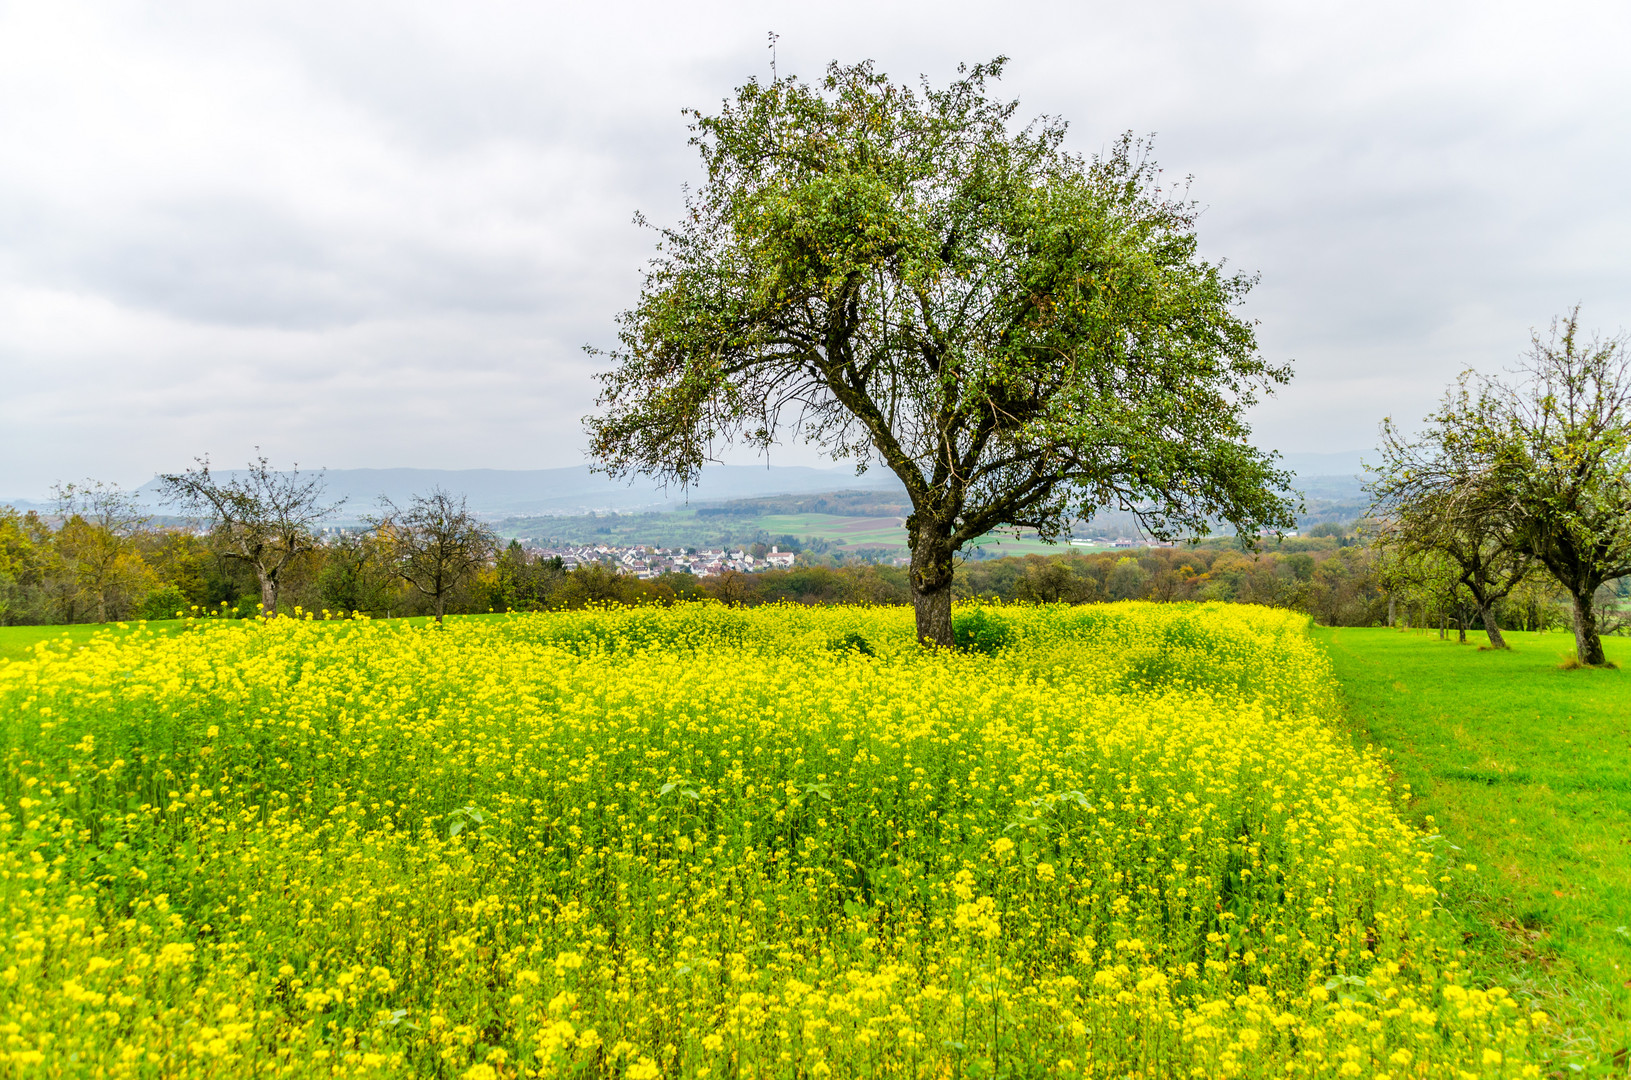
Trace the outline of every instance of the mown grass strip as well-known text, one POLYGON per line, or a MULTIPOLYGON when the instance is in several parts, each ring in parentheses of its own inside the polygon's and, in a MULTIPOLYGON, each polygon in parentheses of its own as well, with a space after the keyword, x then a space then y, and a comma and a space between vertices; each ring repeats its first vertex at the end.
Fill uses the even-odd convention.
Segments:
MULTIPOLYGON (((1315 631, 1327 647, 1351 716, 1367 739, 1387 749, 1392 767, 1414 793, 1406 812, 1419 825, 1431 816, 1437 829, 1461 849, 1458 860, 1479 866, 1477 879, 1462 879, 1456 896, 1473 942, 1495 961, 1494 975, 1541 1000, 1560 1017, 1564 1063, 1588 1062, 1624 1076, 1624 1050, 1631 1041, 1631 671, 1563 669, 1574 648, 1568 635, 1510 633, 1511 651, 1480 649, 1481 633, 1464 646, 1426 631, 1339 628, 1315 631)), ((1604 641, 1611 662, 1631 663, 1631 641, 1612 637, 1604 641)))

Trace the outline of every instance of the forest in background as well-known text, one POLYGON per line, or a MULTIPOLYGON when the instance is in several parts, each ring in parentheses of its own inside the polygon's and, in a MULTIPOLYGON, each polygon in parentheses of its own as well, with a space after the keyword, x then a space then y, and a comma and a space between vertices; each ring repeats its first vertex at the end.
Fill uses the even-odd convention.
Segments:
MULTIPOLYGON (((1436 595, 1427 587, 1389 589, 1374 548, 1351 528, 1327 522, 1302 535, 1248 550, 1231 538, 1185 546, 969 560, 956 568, 956 596, 1008 602, 1080 603, 1138 599, 1162 601, 1207 600, 1256 604, 1305 612, 1327 626, 1385 625, 1391 612, 1397 622, 1454 628, 1469 622, 1449 594, 1436 595)), ((208 537, 184 528, 105 524, 77 515, 56 518, 0 506, 0 624, 56 624, 174 618, 178 612, 253 617, 261 596, 253 571, 216 551, 208 537)), ((540 558, 513 540, 448 598, 450 613, 576 608, 593 603, 666 603, 711 599, 731 604, 911 603, 906 568, 807 552, 793 569, 702 577, 672 573, 644 580, 598 563, 567 569, 559 558, 540 558)), ((397 574, 385 543, 372 533, 331 533, 287 567, 279 610, 396 616, 425 614, 430 602, 397 574)), ((1568 626, 1563 598, 1539 576, 1501 602, 1498 618, 1509 629, 1543 630, 1568 626)), ((1624 610, 1624 580, 1605 599, 1612 610, 1624 610)))

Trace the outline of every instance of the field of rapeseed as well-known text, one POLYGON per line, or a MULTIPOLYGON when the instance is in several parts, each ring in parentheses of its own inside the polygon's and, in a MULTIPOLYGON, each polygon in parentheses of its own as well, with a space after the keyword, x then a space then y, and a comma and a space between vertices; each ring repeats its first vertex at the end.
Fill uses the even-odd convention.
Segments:
POLYGON ((166 636, 140 632, 0 665, 0 1076, 618 1076, 622 1077, 1244 1075, 1536 1075, 1526 1048, 1545 1018, 1467 980, 1438 907, 1436 846, 1399 820, 1380 771, 1327 725, 1334 703, 1328 666, 1298 616, 1240 606, 1135 605, 964 611, 960 625, 989 652, 920 652, 906 610, 683 607, 531 615, 431 629, 365 621, 199 624, 166 636))

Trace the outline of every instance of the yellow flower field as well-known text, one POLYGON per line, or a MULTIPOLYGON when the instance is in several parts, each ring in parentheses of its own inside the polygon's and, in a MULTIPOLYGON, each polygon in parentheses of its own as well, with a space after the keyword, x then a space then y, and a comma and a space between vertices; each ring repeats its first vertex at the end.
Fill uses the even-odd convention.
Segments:
POLYGON ((1538 1015, 1468 980, 1439 901, 1436 844, 1401 823, 1379 768, 1335 732, 1329 667, 1297 616, 1244 606, 1125 605, 960 611, 958 626, 992 652, 920 652, 907 610, 683 607, 514 616, 433 629, 364 621, 197 622, 182 633, 105 638, 80 651, 41 646, 35 660, 0 665, 0 1076, 911 1077, 1262 1075, 1523 1076, 1538 1015))

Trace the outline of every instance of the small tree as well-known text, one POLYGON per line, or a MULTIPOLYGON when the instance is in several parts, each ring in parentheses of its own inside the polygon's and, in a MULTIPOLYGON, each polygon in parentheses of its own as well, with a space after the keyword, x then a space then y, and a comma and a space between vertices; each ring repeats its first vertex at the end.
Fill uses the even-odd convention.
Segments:
POLYGON ((225 480, 212 474, 207 456, 197 460, 197 466, 178 474, 164 474, 159 477, 166 501, 177 505, 188 513, 205 515, 209 521, 211 542, 221 556, 247 565, 255 571, 260 585, 262 613, 276 614, 281 574, 301 555, 317 547, 315 527, 344 503, 324 504, 324 473, 301 475, 297 465, 288 472, 273 470, 265 456, 258 456, 243 473, 225 480))
MULTIPOLYGON (((1389 418, 1383 422, 1379 464, 1370 468, 1373 478, 1367 486, 1374 500, 1370 512, 1382 520, 1376 542, 1406 561, 1437 552, 1453 566, 1458 588, 1450 590, 1458 609, 1470 599, 1493 647, 1506 648, 1495 614, 1495 605, 1511 593, 1533 569, 1534 562, 1519 540, 1516 522, 1496 467, 1487 454, 1488 434, 1499 422, 1497 405, 1487 390, 1475 393, 1470 372, 1445 397, 1440 409, 1428 417, 1426 431, 1414 438, 1406 437, 1389 418)), ((1467 619, 1457 610, 1464 640, 1467 619)))
POLYGON ((317 590, 322 602, 333 611, 340 614, 389 612, 393 595, 399 591, 395 569, 390 562, 390 553, 378 535, 371 531, 362 534, 345 533, 324 545, 322 566, 317 575, 317 590))
POLYGON ((61 522, 55 539, 57 557, 75 591, 75 599, 87 600, 97 622, 108 622, 111 611, 141 587, 152 575, 136 551, 136 536, 149 521, 132 496, 117 485, 87 479, 84 483, 61 485, 53 489, 61 522))
POLYGON ((1385 535, 1378 537, 1372 548, 1376 555, 1374 571, 1377 580, 1393 599, 1403 603, 1409 625, 1419 628, 1430 628, 1436 624, 1443 639, 1447 624, 1453 618, 1461 632, 1461 640, 1465 642, 1465 625, 1473 608, 1471 599, 1460 579, 1460 568, 1441 551, 1431 548, 1391 544, 1385 535))
POLYGON ((1540 562, 1571 598, 1578 662, 1593 666, 1605 664, 1595 599, 1602 584, 1631 574, 1631 356, 1626 335, 1584 341, 1579 333, 1577 306, 1562 320, 1554 320, 1547 340, 1534 333, 1521 384, 1512 388, 1492 381, 1490 385, 1502 408, 1487 438, 1487 446, 1522 547, 1540 562))
POLYGON ((1132 511, 1155 536, 1202 535, 1220 517, 1247 535, 1292 525, 1285 473, 1247 443, 1246 407, 1290 373, 1259 358, 1252 325, 1233 314, 1253 280, 1198 257, 1195 205, 1170 195, 1144 145, 1124 137, 1104 156, 1086 160, 1063 149, 1065 124, 1053 119, 1015 127, 1015 105, 986 95, 1004 60, 974 67, 944 89, 895 85, 869 65, 831 66, 820 88, 789 78, 744 85, 716 116, 693 113, 694 140, 708 172, 679 226, 665 231, 636 306, 622 315, 614 369, 602 374, 601 414, 586 421, 598 466, 613 475, 646 473, 686 485, 733 439, 766 452, 787 429, 860 466, 879 461, 899 477, 909 497, 910 580, 920 641, 949 646, 955 556, 966 544, 994 530, 1026 528, 1052 540, 1105 505, 1132 511))
POLYGON ((388 499, 381 499, 386 512, 375 524, 392 550, 396 572, 433 603, 436 623, 442 624, 448 596, 481 568, 497 548, 497 537, 468 510, 466 497, 455 497, 439 488, 424 496, 415 496, 407 509, 399 509, 388 499))

